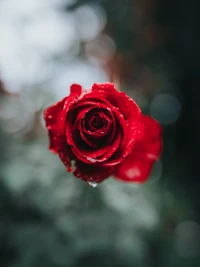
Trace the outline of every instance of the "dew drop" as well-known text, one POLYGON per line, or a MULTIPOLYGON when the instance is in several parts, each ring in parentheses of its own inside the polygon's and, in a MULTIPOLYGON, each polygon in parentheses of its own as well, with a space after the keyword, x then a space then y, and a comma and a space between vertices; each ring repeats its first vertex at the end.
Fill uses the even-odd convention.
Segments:
POLYGON ((97 161, 95 159, 88 157, 87 156, 87 160, 89 160, 91 162, 95 163, 97 161))
POLYGON ((87 181, 87 184, 92 187, 94 188, 97 187, 98 184, 94 181, 92 179, 91 181, 87 181))

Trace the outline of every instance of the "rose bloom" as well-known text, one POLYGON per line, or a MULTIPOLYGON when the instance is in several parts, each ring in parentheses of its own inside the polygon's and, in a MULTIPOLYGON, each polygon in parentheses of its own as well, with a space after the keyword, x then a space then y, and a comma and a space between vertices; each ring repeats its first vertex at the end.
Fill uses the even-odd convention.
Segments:
POLYGON ((70 89, 70 95, 66 97, 59 102, 47 108, 44 112, 44 116, 49 135, 50 145, 50 150, 57 154, 67 168, 69 172, 73 172, 75 176, 87 182, 91 182, 100 183, 105 179, 112 175, 119 180, 129 182, 145 182, 150 174, 154 163, 158 158, 161 152, 162 145, 161 140, 161 127, 155 120, 148 116, 142 115, 141 111, 137 104, 123 92, 117 91, 112 83, 106 83, 104 84, 94 84, 90 90, 82 90, 81 86, 77 84, 73 84, 70 89), (74 171, 72 168, 72 163, 74 163, 74 171))

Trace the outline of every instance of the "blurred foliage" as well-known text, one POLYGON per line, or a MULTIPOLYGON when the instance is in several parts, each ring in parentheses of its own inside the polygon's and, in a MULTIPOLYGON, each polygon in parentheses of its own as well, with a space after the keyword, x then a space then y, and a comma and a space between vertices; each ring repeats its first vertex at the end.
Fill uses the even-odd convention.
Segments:
POLYGON ((153 175, 147 184, 141 186, 119 183, 111 178, 94 189, 68 174, 58 159, 46 150, 47 140, 19 140, 2 136, 8 143, 3 142, 1 151, 6 151, 1 160, 1 230, 1 266, 35 266, 39 265, 48 266, 89 266, 93 264, 97 266, 137 266, 151 266, 160 264, 164 253, 170 254, 166 257, 169 261, 172 253, 179 264, 183 264, 181 259, 174 253, 174 230, 185 217, 189 206, 175 197, 161 182, 153 182, 153 175))

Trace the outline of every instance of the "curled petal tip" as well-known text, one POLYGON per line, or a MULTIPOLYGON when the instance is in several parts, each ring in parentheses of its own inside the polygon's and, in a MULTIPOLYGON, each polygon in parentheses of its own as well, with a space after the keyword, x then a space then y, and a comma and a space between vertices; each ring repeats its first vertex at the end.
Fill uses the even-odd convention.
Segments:
POLYGON ((80 95, 82 92, 82 86, 78 84, 72 84, 70 88, 70 94, 76 94, 80 95))

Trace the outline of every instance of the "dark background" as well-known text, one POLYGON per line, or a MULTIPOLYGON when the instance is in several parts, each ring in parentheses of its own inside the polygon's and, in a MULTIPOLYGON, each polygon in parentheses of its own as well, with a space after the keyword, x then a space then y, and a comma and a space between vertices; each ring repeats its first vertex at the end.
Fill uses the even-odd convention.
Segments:
MULTIPOLYGON (((61 5, 54 4, 52 10, 76 20, 76 39, 67 50, 59 48, 54 52, 51 48, 47 58, 44 47, 38 52, 41 57, 45 54, 45 66, 51 63, 53 67, 52 73, 43 80, 39 80, 38 72, 31 68, 31 79, 27 80, 26 67, 33 64, 32 58, 26 57, 24 73, 19 75, 19 67, 11 53, 15 48, 15 41, 0 47, 0 73, 1 83, 0 118, 1 122, 0 135, 0 267, 30 267, 41 266, 45 267, 105 266, 164 267, 187 266, 196 267, 200 266, 200 190, 199 169, 200 135, 199 119, 200 113, 199 96, 200 57, 199 18, 200 3, 196 0, 187 1, 157 0, 91 0, 89 1, 60 1, 61 5), (43 109, 50 103, 54 102, 69 92, 67 85, 76 81, 88 88, 96 79, 100 82, 112 80, 137 101, 144 112, 159 120, 163 128, 164 151, 161 159, 156 165, 148 182, 144 185, 124 184, 110 178, 94 189, 68 174, 60 161, 47 150, 48 144, 47 136, 42 118, 43 109), (92 18, 80 8, 89 6, 99 20, 105 20, 101 29, 90 36, 96 25, 92 18), (66 85, 66 92, 60 93, 57 81, 60 71, 66 76, 66 82, 61 83, 62 88, 66 85), (10 54, 11 64, 6 65, 10 54), (98 71, 92 72, 98 65, 98 71), (77 46, 76 52, 72 49, 77 46)), ((39 12, 32 12, 30 0, 30 13, 24 8, 25 2, 21 1, 15 5, 10 1, 7 7, 4 0, 0 4, 0 11, 6 17, 0 21, 0 34, 3 42, 8 36, 12 41, 13 33, 20 37, 25 50, 27 46, 31 47, 27 55, 33 53, 32 41, 26 37, 26 26, 32 19, 39 20, 39 12), (18 24, 18 31, 8 32, 18 24), (16 21, 12 22, 8 18, 16 16, 16 21), (6 28, 10 22, 11 28, 6 28)), ((41 40, 46 33, 40 25, 35 32, 42 31, 41 40)), ((47 21, 46 31, 54 25, 47 21)), ((46 1, 48 10, 50 4, 57 1, 46 1)), ((68 41, 73 38, 69 33, 68 41)), ((23 52, 19 57, 22 61, 23 52)))

